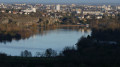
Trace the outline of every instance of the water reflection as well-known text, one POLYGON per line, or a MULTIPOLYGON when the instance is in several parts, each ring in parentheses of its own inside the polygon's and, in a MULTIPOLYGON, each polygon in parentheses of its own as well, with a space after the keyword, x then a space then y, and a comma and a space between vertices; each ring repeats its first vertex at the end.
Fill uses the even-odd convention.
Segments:
MULTIPOLYGON (((64 47, 69 46, 74 46, 74 44, 76 44, 79 38, 83 36, 91 35, 91 30, 89 28, 73 27, 60 27, 56 28, 45 28, 35 29, 37 30, 36 32, 34 31, 33 30, 32 35, 30 32, 30 36, 26 38, 25 37, 25 36, 23 36, 23 33, 20 40, 16 41, 16 40, 14 37, 11 42, 7 42, 5 43, 1 42, 0 45, 0 51, 14 56, 15 55, 20 55, 21 51, 26 50, 28 50, 32 52, 32 54, 36 53, 37 52, 41 52, 47 49, 47 48, 51 48, 57 51, 61 51, 64 47)), ((24 35, 26 35, 26 33, 24 33, 24 35)))
POLYGON ((41 28, 39 29, 39 33, 38 33, 39 35, 43 36, 53 31, 52 30, 55 30, 56 32, 59 32, 59 30, 63 30, 63 31, 76 31, 76 32, 88 33, 91 32, 91 29, 90 28, 83 27, 83 28, 78 26, 77 27, 58 27, 58 28, 55 28, 53 27, 53 28, 41 28), (60 29, 58 30, 58 29, 60 29))

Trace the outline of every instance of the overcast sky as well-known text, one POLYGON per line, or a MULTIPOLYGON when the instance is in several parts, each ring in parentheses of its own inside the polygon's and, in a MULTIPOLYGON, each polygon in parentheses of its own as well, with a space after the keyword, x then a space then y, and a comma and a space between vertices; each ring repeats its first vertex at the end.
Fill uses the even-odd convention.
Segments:
POLYGON ((12 2, 18 2, 16 3, 21 2, 35 3, 120 3, 120 0, 0 0, 0 2, 9 2, 7 3, 12 2))

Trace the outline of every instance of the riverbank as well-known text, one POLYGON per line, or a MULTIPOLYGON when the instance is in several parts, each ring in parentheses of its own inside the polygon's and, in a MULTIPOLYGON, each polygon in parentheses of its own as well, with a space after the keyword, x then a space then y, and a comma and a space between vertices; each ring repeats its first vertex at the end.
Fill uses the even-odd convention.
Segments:
POLYGON ((90 26, 85 24, 79 25, 65 25, 61 24, 61 25, 58 26, 61 27, 76 27, 74 26, 78 27, 76 26, 83 27, 88 27, 90 26))

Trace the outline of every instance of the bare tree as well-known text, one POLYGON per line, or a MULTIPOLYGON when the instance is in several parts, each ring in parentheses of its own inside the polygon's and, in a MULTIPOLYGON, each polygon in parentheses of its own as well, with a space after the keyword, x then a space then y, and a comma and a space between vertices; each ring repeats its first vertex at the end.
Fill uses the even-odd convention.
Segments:
POLYGON ((57 56, 57 52, 54 50, 50 48, 48 49, 46 49, 45 54, 46 57, 53 57, 57 56))
POLYGON ((21 54, 22 57, 32 57, 32 53, 30 51, 26 50, 24 51, 22 51, 21 54))

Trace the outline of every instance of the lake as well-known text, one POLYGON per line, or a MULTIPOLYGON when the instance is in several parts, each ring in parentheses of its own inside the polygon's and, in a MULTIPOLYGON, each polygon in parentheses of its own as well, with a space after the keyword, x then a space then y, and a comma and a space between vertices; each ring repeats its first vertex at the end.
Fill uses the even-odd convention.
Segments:
POLYGON ((46 30, 41 33, 38 33, 33 35, 26 39, 15 40, 14 38, 11 42, 2 43, 4 42, 1 42, 0 45, 0 51, 1 53, 5 53, 9 55, 16 56, 20 56, 21 51, 27 50, 32 52, 32 53, 34 56, 36 52, 44 52, 47 48, 51 48, 57 51, 58 52, 62 51, 66 46, 75 46, 75 45, 79 39, 83 36, 85 37, 89 35, 91 35, 91 30, 89 29, 79 28, 75 29, 67 28, 63 27, 65 28, 60 28, 56 29, 46 30))

